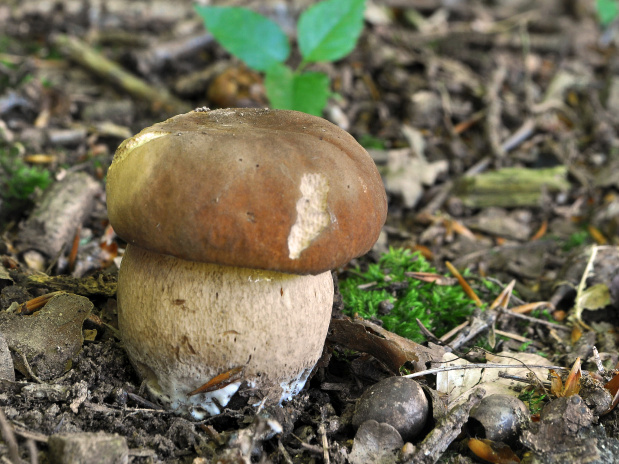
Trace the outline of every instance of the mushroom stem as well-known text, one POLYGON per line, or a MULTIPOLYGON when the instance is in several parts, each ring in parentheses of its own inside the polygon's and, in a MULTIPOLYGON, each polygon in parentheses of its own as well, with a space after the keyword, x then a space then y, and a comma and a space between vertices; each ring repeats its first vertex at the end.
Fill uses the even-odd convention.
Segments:
POLYGON ((165 405, 181 413, 188 411, 196 418, 217 414, 242 385, 255 389, 268 396, 269 402, 282 402, 300 391, 321 354, 330 320, 333 297, 333 284, 330 272, 307 276, 189 261, 152 252, 134 245, 128 245, 120 269, 118 287, 118 310, 120 331, 129 357, 146 384, 150 393, 165 405), (242 368, 242 377, 237 381, 223 383, 220 389, 189 395, 216 376, 236 368, 242 368))

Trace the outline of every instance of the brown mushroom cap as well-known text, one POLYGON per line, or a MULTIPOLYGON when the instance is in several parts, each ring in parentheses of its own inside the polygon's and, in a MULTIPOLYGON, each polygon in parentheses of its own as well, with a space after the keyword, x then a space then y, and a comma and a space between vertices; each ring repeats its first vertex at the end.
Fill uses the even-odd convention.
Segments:
POLYGON ((324 119, 294 111, 255 109, 223 109, 211 111, 196 111, 176 116, 146 129, 121 144, 108 171, 107 184, 108 214, 116 232, 128 242, 158 253, 172 255, 186 260, 301 274, 316 274, 335 268, 368 251, 376 241, 386 217, 387 205, 383 183, 374 163, 365 150, 347 133, 324 119))

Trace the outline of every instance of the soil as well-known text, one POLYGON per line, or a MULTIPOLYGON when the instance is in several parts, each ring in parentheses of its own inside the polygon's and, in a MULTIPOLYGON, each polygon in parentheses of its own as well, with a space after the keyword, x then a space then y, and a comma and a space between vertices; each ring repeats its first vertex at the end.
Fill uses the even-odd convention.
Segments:
MULTIPOLYGON (((475 312, 454 339, 440 340, 426 327, 427 342, 420 346, 381 329, 380 322, 345 318, 341 296, 336 289, 332 324, 323 357, 303 391, 284 406, 254 405, 239 395, 217 416, 198 421, 162 409, 147 393, 125 353, 117 328, 115 295, 117 270, 125 243, 110 229, 105 206, 104 176, 119 143, 149 125, 197 107, 262 107, 267 103, 260 74, 247 69, 207 35, 190 2, 136 1, 10 0, 0 5, 0 306, 0 456, 4 462, 131 462, 135 463, 276 462, 459 462, 572 462, 617 462, 619 439, 616 323, 619 306, 618 199, 619 91, 617 48, 619 33, 617 20, 603 26, 591 1, 492 1, 378 0, 368 2, 363 33, 355 50, 343 60, 311 67, 328 74, 335 92, 323 114, 365 145, 382 173, 389 199, 389 215, 381 237, 371 252, 334 273, 334 279, 345 279, 357 264, 364 270, 392 246, 419 251, 444 274, 446 260, 467 274, 473 289, 491 304, 478 277, 484 276, 503 287, 513 280, 515 292, 507 311, 541 301, 553 320, 528 320, 525 327, 501 306, 475 312), (479 388, 463 388, 459 402, 442 389, 436 372, 418 379, 430 404, 426 420, 415 436, 404 441, 396 425, 368 420, 360 427, 352 417, 365 390, 391 376, 432 368, 448 350, 472 363, 507 361, 470 348, 477 343, 535 368, 542 352, 556 375, 508 372, 520 390, 546 391, 540 414, 528 414, 522 430, 505 445, 473 439, 485 437, 468 415, 500 382, 479 379, 479 388), (105 59, 128 75, 102 65, 105 59), (29 186, 34 171, 44 176, 29 186)), ((299 14, 314 2, 273 0, 266 2, 217 1, 222 5, 247 5, 292 30, 299 14)), ((398 394, 380 389, 384 404, 400 404, 398 394)))

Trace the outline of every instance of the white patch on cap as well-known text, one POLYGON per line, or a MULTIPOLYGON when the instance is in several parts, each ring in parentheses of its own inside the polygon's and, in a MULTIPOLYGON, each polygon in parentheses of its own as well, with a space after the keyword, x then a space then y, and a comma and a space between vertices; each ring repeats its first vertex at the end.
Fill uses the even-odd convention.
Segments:
POLYGON ((289 233, 288 240, 289 255, 290 259, 297 259, 303 250, 307 248, 310 244, 323 230, 330 223, 330 216, 327 210, 327 197, 329 186, 325 177, 319 174, 315 174, 307 173, 302 176, 300 185, 301 197, 296 203, 297 218, 289 233))

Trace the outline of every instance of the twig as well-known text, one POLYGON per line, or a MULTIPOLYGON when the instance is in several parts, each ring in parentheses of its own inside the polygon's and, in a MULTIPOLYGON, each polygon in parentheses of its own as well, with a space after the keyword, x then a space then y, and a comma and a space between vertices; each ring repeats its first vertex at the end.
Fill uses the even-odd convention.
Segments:
POLYGON ((600 356, 596 346, 595 345, 591 348, 593 349, 593 357, 598 370, 601 375, 605 374, 605 369, 600 358, 600 356))
POLYGON ((445 343, 453 336, 469 325, 469 321, 465 321, 452 329, 448 332, 443 335, 439 340, 444 343, 445 343))
POLYGON ((497 317, 497 312, 493 310, 489 310, 475 315, 471 318, 469 327, 467 327, 468 330, 462 332, 453 340, 448 344, 453 350, 457 350, 464 345, 485 331, 493 327, 497 317))
POLYGON ((495 368, 516 369, 522 369, 523 367, 529 369, 539 368, 561 370, 569 371, 571 369, 560 366, 536 365, 521 365, 505 364, 483 363, 472 363, 474 364, 469 364, 453 366, 444 366, 442 367, 429 369, 401 376, 407 378, 415 378, 437 373, 455 370, 480 369, 495 368))
POLYGON ((535 379, 514 375, 504 372, 499 372, 498 377, 516 381, 518 382, 525 383, 530 385, 534 385, 538 384, 545 388, 550 388, 551 385, 550 382, 544 381, 540 379, 535 379))
POLYGON ((527 63, 530 53, 531 44, 530 42, 530 38, 527 26, 528 26, 526 19, 520 23, 520 35, 522 46, 522 58, 524 74, 524 87, 526 107, 530 109, 533 107, 535 90, 532 81, 532 75, 530 67, 527 63))
POLYGON ((583 309, 581 301, 582 299, 582 295, 585 289, 587 279, 591 272, 593 267, 598 250, 598 246, 592 246, 591 253, 585 269, 583 273, 577 289, 574 312, 574 320, 578 323, 584 325, 584 323, 581 319, 583 309))
POLYGON ((473 392, 465 402, 451 409, 447 415, 439 423, 426 437, 413 454, 405 463, 408 464, 429 464, 437 462, 441 455, 447 448, 458 436, 461 432, 463 425, 468 421, 470 410, 479 403, 486 393, 482 387, 473 392))
POLYGON ((13 427, 15 434, 25 439, 35 441, 33 442, 47 443, 49 438, 47 435, 37 432, 33 432, 14 424, 13 427))
POLYGON ((323 462, 326 464, 330 464, 329 451, 329 447, 328 443, 325 429, 324 422, 321 422, 321 423, 318 428, 318 432, 321 437, 322 446, 323 452, 323 462))
POLYGON ((555 329, 567 331, 573 330, 569 327, 551 322, 529 316, 522 314, 516 313, 507 309, 501 308, 497 311, 507 316, 527 321, 531 323, 542 325, 555 329))
POLYGON ((517 341, 523 343, 535 343, 534 341, 523 336, 509 332, 497 329, 495 329, 495 333, 498 335, 506 337, 517 341))
POLYGON ((17 441, 15 435, 11 426, 6 417, 2 408, 0 408, 0 429, 2 437, 7 445, 9 452, 9 458, 12 464, 18 464, 22 461, 19 456, 19 451, 17 441))
POLYGON ((22 352, 15 348, 13 348, 13 352, 14 352, 19 356, 21 360, 24 365, 24 367, 33 380, 40 384, 44 384, 47 382, 45 382, 36 375, 32 370, 26 357, 22 352))
POLYGON ((189 105, 173 96, 167 89, 154 87, 124 69, 117 64, 99 53, 77 38, 63 34, 54 34, 50 40, 53 44, 66 52, 69 57, 90 71, 107 80, 119 86, 134 97, 150 102, 154 109, 162 109, 171 113, 184 113, 191 109, 189 105))
POLYGON ((30 458, 30 464, 38 464, 38 452, 36 444, 34 440, 29 438, 26 442, 26 447, 27 447, 30 458))
POLYGON ((424 326, 422 321, 418 318, 416 318, 416 322, 422 334, 426 339, 435 343, 439 343, 440 341, 431 331, 424 326))
POLYGON ((506 153, 501 144, 500 138, 501 118, 502 105, 500 95, 500 90, 507 75, 507 70, 503 59, 500 59, 497 67, 493 72, 490 84, 488 87, 485 101, 488 109, 486 119, 486 131, 489 144, 492 152, 496 158, 503 159, 506 153))
POLYGON ((281 441, 282 440, 278 440, 278 449, 280 452, 284 459, 287 464, 293 464, 293 462, 288 452, 285 448, 281 441))
POLYGON ((518 146, 532 135, 537 127, 537 123, 535 119, 529 118, 511 135, 503 142, 501 146, 503 151, 508 152, 512 150, 518 146))

